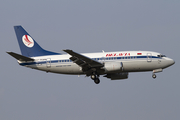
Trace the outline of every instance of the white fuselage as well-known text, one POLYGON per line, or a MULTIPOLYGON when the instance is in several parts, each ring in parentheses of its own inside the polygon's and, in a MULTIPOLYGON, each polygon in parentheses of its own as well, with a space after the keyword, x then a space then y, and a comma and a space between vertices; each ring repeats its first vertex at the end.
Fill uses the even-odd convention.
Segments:
MULTIPOLYGON (((173 60, 167 57, 163 56, 163 57, 157 55, 161 55, 160 53, 148 51, 119 51, 115 52, 109 52, 89 53, 85 53, 81 55, 83 55, 99 62, 104 63, 102 64, 118 62, 123 64, 123 70, 115 71, 114 70, 113 73, 127 72, 135 72, 148 71, 152 71, 158 69, 163 69, 172 65, 174 62, 173 60)), ((32 62, 26 62, 18 61, 20 65, 44 71, 49 72, 64 74, 84 74, 81 67, 74 63, 68 58, 72 57, 68 54, 64 54, 60 55, 52 55, 48 56, 32 57, 36 61, 32 62)), ((113 72, 111 71, 105 70, 104 74, 112 73, 113 72)))

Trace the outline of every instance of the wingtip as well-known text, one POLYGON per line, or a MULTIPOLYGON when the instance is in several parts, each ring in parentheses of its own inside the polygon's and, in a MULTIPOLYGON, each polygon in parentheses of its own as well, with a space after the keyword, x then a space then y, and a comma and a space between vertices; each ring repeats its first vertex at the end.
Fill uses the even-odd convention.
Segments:
POLYGON ((5 52, 9 54, 9 53, 13 53, 12 52, 8 51, 5 52))
POLYGON ((64 49, 63 51, 65 52, 69 51, 73 51, 69 49, 64 49))

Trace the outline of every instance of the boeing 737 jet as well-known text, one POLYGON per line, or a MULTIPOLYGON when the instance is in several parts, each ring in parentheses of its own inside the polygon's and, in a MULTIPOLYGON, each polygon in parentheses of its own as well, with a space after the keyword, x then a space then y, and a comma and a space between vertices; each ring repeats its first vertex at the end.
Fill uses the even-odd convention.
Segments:
POLYGON ((100 78, 99 80, 100 74, 112 80, 116 80, 127 79, 129 72, 135 72, 152 71, 152 78, 156 78, 155 72, 162 72, 166 68, 174 64, 174 60, 167 57, 159 53, 150 51, 124 51, 106 52, 102 51, 97 53, 77 53, 72 50, 68 49, 62 50, 68 54, 57 53, 48 51, 41 48, 35 40, 24 30, 22 26, 14 26, 14 28, 17 38, 22 55, 12 52, 6 52, 13 57, 18 61, 19 65, 39 70, 49 72, 62 74, 79 75, 83 74, 91 78, 96 84, 100 84, 100 78))

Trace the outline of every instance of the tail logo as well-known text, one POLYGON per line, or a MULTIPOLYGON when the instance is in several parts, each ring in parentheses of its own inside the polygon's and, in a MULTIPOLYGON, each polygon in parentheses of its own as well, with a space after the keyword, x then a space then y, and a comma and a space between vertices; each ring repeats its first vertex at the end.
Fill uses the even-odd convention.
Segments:
POLYGON ((33 47, 34 46, 34 42, 32 38, 28 35, 24 35, 22 38, 23 43, 28 47, 33 47))

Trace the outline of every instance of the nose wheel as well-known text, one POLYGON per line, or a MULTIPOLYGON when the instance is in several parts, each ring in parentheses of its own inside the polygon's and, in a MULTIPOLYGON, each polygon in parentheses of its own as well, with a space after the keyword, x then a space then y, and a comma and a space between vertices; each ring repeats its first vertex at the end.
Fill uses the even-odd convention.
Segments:
POLYGON ((99 84, 100 83, 99 76, 94 74, 92 76, 91 74, 91 79, 94 80, 94 83, 99 84))
POLYGON ((155 79, 156 78, 156 74, 153 73, 152 77, 155 79))

